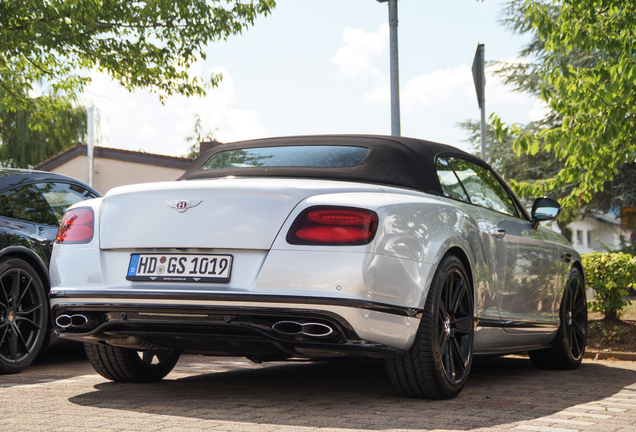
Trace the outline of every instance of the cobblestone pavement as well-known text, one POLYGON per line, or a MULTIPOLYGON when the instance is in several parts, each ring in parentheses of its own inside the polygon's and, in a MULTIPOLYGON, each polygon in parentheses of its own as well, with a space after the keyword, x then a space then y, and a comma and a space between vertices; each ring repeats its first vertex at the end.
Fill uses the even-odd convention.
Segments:
POLYGON ((491 431, 506 430, 564 432, 583 431, 636 431, 636 362, 586 360, 576 371, 544 371, 533 368, 527 359, 518 357, 483 361, 475 364, 467 385, 459 398, 447 401, 434 401, 403 398, 394 394, 381 363, 367 362, 254 364, 242 358, 220 358, 184 355, 173 372, 162 382, 150 384, 124 384, 107 381, 93 371, 80 350, 58 346, 40 358, 35 365, 20 374, 0 376, 0 431, 200 431, 345 431, 360 430, 381 431, 452 430, 491 431))

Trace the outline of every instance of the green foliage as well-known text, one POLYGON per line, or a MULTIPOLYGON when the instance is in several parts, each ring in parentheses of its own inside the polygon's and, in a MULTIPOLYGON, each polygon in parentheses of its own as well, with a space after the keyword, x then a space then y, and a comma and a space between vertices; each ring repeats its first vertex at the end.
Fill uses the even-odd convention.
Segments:
POLYGON ((636 153, 636 124, 632 114, 636 112, 636 94, 633 90, 636 79, 636 42, 632 31, 636 24, 636 3, 607 0, 564 0, 549 4, 542 1, 528 0, 523 5, 527 21, 537 36, 535 48, 543 50, 538 62, 531 66, 535 91, 551 110, 551 116, 558 121, 537 131, 527 131, 517 125, 507 126, 496 116, 491 117, 495 134, 500 140, 512 135, 516 152, 535 155, 540 151, 552 152, 564 165, 556 174, 535 182, 520 182, 515 186, 521 195, 545 195, 550 191, 571 189, 562 202, 565 208, 574 209, 582 202, 588 202, 616 176, 623 165, 635 163, 636 153))
POLYGON ((62 107, 80 93, 90 80, 83 72, 94 69, 107 73, 129 91, 144 88, 158 95, 163 102, 168 95, 204 95, 207 88, 216 86, 221 78, 221 74, 213 74, 207 79, 189 75, 188 68, 200 58, 206 59, 205 48, 207 44, 238 34, 253 23, 258 15, 267 15, 275 6, 275 0, 157 0, 138 2, 115 0, 3 0, 0 4, 0 88, 4 89, 0 104, 11 110, 23 109, 50 119, 62 107), (28 97, 37 82, 50 89, 56 97, 28 97))
MULTIPOLYGON (((77 141, 85 138, 87 126, 87 113, 83 107, 74 107, 69 103, 56 105, 53 109, 53 117, 45 118, 26 110, 11 111, 0 104, 0 165, 11 167, 28 168, 74 145, 77 141)), ((4 92, 0 89, 0 97, 4 92)))
POLYGON ((617 318, 620 310, 632 303, 622 298, 628 295, 628 290, 636 286, 636 258, 628 254, 618 253, 602 253, 594 252, 582 256, 587 286, 592 287, 595 292, 594 299, 587 304, 595 312, 600 312, 607 318, 617 318))

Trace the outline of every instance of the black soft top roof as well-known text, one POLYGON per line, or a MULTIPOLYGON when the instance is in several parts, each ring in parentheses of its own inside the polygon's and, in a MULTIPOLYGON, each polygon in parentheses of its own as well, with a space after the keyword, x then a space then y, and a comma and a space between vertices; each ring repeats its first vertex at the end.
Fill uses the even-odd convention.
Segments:
POLYGON ((260 139, 223 144, 202 153, 192 164, 179 180, 191 180, 232 176, 241 177, 274 177, 307 178, 352 181, 391 185, 441 193, 441 189, 435 168, 435 159, 438 154, 455 155, 484 165, 483 161, 454 147, 424 140, 400 137, 364 135, 317 135, 260 139), (205 162, 217 153, 230 150, 265 147, 292 146, 351 146, 366 147, 371 151, 361 163, 351 167, 285 167, 277 166, 244 168, 240 167, 206 170, 201 169, 205 162))

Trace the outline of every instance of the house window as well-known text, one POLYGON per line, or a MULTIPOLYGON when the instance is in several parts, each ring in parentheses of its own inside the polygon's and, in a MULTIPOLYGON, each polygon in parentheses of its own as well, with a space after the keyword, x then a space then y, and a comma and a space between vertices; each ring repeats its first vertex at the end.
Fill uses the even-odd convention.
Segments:
POLYGON ((577 230, 576 233, 577 244, 581 246, 584 246, 583 239, 583 231, 581 230, 577 230))
POLYGON ((593 248, 593 239, 592 232, 593 231, 589 230, 587 232, 587 247, 592 248, 593 248))

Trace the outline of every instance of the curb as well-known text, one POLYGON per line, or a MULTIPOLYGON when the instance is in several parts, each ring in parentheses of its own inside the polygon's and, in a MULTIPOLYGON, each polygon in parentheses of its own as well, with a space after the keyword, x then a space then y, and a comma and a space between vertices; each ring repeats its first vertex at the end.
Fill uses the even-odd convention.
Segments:
POLYGON ((619 352, 603 351, 587 350, 584 354, 584 358, 596 360, 613 360, 632 361, 636 361, 636 353, 632 352, 619 352))

